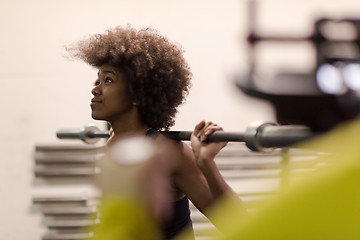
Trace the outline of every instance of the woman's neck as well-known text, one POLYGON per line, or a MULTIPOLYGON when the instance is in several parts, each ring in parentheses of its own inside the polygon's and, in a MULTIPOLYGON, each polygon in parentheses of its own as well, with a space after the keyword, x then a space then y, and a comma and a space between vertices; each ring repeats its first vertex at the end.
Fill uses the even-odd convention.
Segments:
POLYGON ((120 135, 133 132, 142 133, 146 133, 147 130, 149 130, 149 127, 146 125, 138 121, 131 121, 127 122, 121 121, 117 121, 113 122, 110 122, 114 133, 116 135, 120 135))
POLYGON ((146 132, 150 127, 143 123, 140 119, 139 113, 137 108, 135 106, 131 106, 133 107, 125 113, 120 114, 116 116, 114 116, 110 119, 108 119, 111 125, 114 135, 120 135, 134 132, 139 133, 143 133, 145 134, 146 132))

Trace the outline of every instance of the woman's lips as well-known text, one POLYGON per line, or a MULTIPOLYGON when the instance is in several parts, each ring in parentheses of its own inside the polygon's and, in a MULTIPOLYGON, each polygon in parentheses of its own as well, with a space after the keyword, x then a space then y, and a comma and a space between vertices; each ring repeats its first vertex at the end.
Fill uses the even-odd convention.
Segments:
POLYGON ((92 107, 98 105, 102 103, 102 100, 93 98, 91 101, 90 107, 91 106, 92 107))

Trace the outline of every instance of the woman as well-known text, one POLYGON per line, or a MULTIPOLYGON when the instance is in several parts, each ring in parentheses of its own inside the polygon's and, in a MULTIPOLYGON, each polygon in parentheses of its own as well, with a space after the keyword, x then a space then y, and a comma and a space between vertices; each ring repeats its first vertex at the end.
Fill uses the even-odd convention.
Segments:
MULTIPOLYGON (((202 122, 197 125, 192 136, 193 152, 186 144, 169 139, 157 132, 157 130, 168 130, 174 123, 174 119, 178 106, 183 103, 190 87, 191 74, 188 66, 183 57, 181 48, 170 42, 156 31, 149 28, 138 31, 130 27, 118 27, 107 31, 103 34, 97 34, 69 49, 72 55, 82 60, 98 69, 98 77, 92 90, 93 97, 91 101, 92 117, 97 120, 107 120, 111 125, 113 133, 108 142, 109 145, 113 144, 117 138, 133 132, 149 136, 157 143, 165 145, 170 144, 175 151, 168 159, 169 172, 167 181, 171 187, 170 198, 172 206, 170 219, 165 217, 161 218, 161 228, 166 240, 170 239, 186 228, 191 228, 191 223, 188 199, 203 213, 207 215, 207 210, 218 198, 227 193, 232 192, 219 173, 213 160, 215 156, 227 143, 204 143, 206 136, 222 128, 210 123, 202 122)), ((156 192, 156 189, 150 190, 156 192)))

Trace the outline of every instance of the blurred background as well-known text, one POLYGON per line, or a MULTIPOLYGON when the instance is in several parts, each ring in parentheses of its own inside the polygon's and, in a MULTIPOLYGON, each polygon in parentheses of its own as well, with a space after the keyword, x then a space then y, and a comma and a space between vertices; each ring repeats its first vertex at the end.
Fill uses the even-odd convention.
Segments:
MULTIPOLYGON (((34 193, 34 186, 42 185, 38 181, 34 181, 33 164, 34 145, 44 143, 59 143, 55 132, 64 128, 77 128, 90 124, 97 124, 101 129, 105 129, 105 123, 91 120, 90 109, 91 89, 98 72, 81 61, 69 60, 66 56, 65 46, 96 33, 103 33, 107 28, 129 24, 137 28, 150 26, 157 29, 171 40, 180 43, 185 51, 185 56, 193 73, 193 86, 185 104, 180 107, 176 124, 171 130, 192 130, 195 124, 204 119, 214 121, 229 131, 243 131, 252 121, 274 121, 274 110, 269 103, 246 96, 235 85, 233 79, 234 73, 245 73, 248 68, 248 56, 246 39, 248 31, 248 1, 242 0, 181 0, 134 0, 130 1, 120 0, 64 0, 60 1, 42 0, 18 0, 8 1, 0 0, 0 27, 1 31, 0 46, 0 80, 3 91, 0 95, 1 129, 0 145, 1 149, 0 187, 1 201, 0 238, 16 240, 29 239, 39 239, 44 230, 41 215, 33 213, 31 197, 34 193)), ((312 31, 314 21, 320 17, 358 17, 360 10, 360 2, 356 0, 315 0, 311 1, 297 0, 258 0, 256 20, 257 30, 262 33, 281 34, 300 36, 309 35, 312 31)), ((315 57, 311 46, 305 43, 296 46, 276 44, 261 47, 259 58, 264 71, 272 71, 280 67, 284 67, 301 70, 313 68, 315 57)))

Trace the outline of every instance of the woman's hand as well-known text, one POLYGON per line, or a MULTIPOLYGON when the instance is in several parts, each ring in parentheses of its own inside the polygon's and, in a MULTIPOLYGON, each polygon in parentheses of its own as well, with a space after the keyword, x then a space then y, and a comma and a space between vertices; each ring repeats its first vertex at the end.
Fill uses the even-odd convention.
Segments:
POLYGON ((206 162, 203 161, 213 161, 215 157, 221 149, 227 145, 227 142, 206 142, 208 136, 216 131, 224 131, 221 127, 211 122, 202 121, 196 125, 194 130, 191 136, 191 145, 198 165, 201 166, 206 162))

